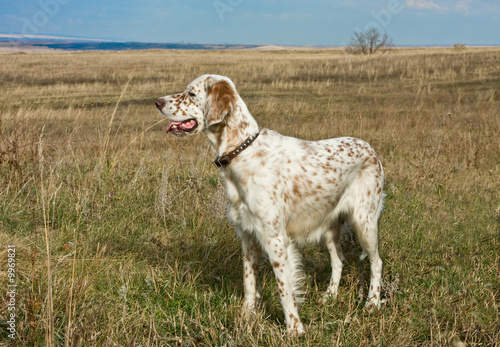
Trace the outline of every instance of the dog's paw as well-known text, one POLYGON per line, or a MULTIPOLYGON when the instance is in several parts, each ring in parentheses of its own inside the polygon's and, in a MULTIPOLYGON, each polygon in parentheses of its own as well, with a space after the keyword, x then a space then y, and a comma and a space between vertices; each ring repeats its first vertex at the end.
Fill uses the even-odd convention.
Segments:
POLYGON ((298 337, 303 336, 306 334, 306 331, 302 323, 299 323, 296 327, 290 328, 287 331, 290 336, 294 336, 298 337))
POLYGON ((328 292, 327 290, 321 297, 319 301, 321 305, 322 303, 323 305, 333 301, 336 300, 337 296, 337 293, 328 292))

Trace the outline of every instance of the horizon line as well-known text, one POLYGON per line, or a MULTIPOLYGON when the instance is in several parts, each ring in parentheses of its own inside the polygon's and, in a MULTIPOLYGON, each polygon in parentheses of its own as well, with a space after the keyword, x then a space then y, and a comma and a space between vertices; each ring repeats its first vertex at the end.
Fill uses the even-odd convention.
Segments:
MULTIPOLYGON (((188 45, 219 45, 236 46, 240 45, 247 46, 256 46, 260 47, 267 46, 271 46, 301 48, 340 48, 348 46, 346 45, 298 45, 274 43, 257 44, 253 43, 239 43, 217 42, 187 42, 183 41, 161 42, 139 41, 114 39, 94 38, 89 38, 74 36, 69 36, 46 34, 25 34, 0 32, 0 40, 9 38, 17 41, 28 40, 56 40, 54 41, 70 40, 88 42, 119 43, 128 44, 126 43, 155 44, 165 44, 188 45)), ((394 47, 412 47, 416 48, 421 47, 452 47, 457 44, 463 44, 467 46, 480 47, 493 47, 500 46, 500 44, 469 44, 461 42, 459 42, 452 44, 395 44, 394 47)))

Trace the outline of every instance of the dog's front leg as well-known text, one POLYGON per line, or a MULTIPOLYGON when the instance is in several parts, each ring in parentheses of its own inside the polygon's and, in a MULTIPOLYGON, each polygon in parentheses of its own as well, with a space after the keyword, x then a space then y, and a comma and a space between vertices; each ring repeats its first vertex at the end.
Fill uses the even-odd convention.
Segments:
POLYGON ((285 236, 274 235, 266 238, 266 243, 263 247, 268 255, 270 261, 276 278, 282 306, 284 311, 287 329, 288 333, 292 335, 296 334, 301 335, 305 334, 305 330, 298 314, 298 304, 294 288, 300 279, 294 277, 298 272, 296 268, 298 262, 294 259, 290 259, 296 255, 292 250, 293 246, 289 241, 285 233, 282 234, 285 236))
POLYGON ((262 252, 260 244, 255 240, 254 236, 246 232, 240 232, 242 245, 243 260, 244 274, 243 272, 244 280, 244 288, 245 294, 244 311, 246 314, 253 313, 260 297, 258 281, 258 275, 261 258, 261 252, 262 252))

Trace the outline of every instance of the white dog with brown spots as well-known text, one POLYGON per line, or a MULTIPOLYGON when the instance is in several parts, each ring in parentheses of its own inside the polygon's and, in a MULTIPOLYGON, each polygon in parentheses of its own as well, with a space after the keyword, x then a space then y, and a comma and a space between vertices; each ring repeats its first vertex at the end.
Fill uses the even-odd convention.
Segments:
POLYGON ((166 131, 178 136, 193 135, 202 132, 206 134, 217 157, 214 163, 218 166, 225 183, 229 203, 228 216, 242 242, 245 299, 244 308, 251 313, 255 309, 259 295, 257 278, 262 252, 269 258, 277 281, 288 332, 294 334, 304 334, 304 327, 299 318, 298 307, 300 288, 303 276, 300 266, 300 257, 294 242, 317 242, 324 239, 331 257, 332 275, 325 296, 337 296, 344 256, 340 244, 340 230, 344 221, 348 222, 355 233, 363 250, 362 259, 367 254, 371 265, 371 279, 367 307, 379 307, 382 265, 378 249, 378 222, 383 206, 384 175, 382 166, 374 150, 363 140, 346 137, 312 142, 285 136, 268 129, 260 129, 230 79, 216 75, 204 75, 189 83, 185 92, 156 99, 156 107, 172 122, 166 131))

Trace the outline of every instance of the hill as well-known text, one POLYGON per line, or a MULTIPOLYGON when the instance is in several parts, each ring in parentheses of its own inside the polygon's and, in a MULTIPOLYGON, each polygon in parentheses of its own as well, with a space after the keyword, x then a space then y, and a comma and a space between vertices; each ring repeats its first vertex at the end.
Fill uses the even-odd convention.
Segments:
POLYGON ((81 51, 92 50, 104 50, 111 51, 134 50, 161 49, 207 50, 243 49, 256 48, 260 47, 259 45, 237 44, 215 44, 193 43, 156 43, 134 42, 118 42, 102 40, 65 37, 41 35, 18 35, 0 34, 0 47, 5 47, 14 49, 30 47, 59 50, 81 51))

